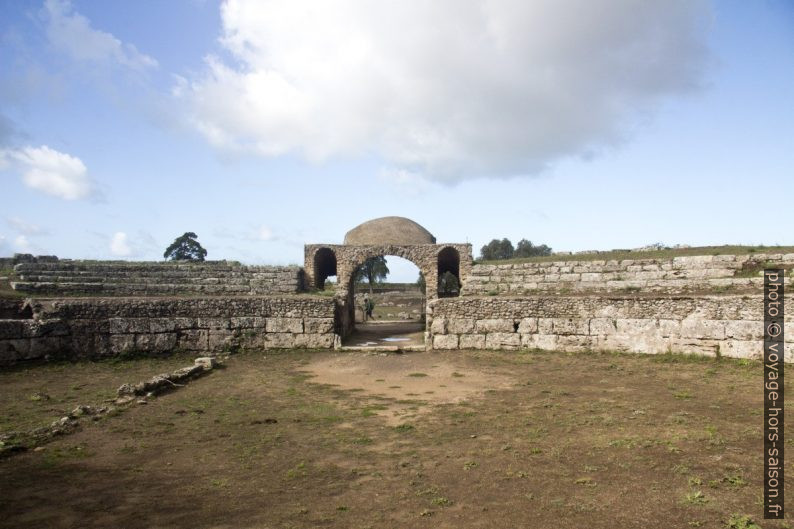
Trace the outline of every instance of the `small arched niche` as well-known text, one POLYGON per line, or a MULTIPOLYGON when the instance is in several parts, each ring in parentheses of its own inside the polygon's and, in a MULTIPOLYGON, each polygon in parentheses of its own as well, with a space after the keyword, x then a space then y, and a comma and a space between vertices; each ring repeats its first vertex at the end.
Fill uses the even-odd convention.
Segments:
POLYGON ((460 255, 457 249, 450 247, 444 247, 438 254, 438 294, 442 297, 451 297, 458 296, 462 287, 460 279, 460 255))
POLYGON ((314 266, 314 286, 320 290, 324 290, 326 281, 330 277, 337 276, 337 260, 335 252, 329 248, 324 247, 317 250, 314 256, 313 262, 314 266))

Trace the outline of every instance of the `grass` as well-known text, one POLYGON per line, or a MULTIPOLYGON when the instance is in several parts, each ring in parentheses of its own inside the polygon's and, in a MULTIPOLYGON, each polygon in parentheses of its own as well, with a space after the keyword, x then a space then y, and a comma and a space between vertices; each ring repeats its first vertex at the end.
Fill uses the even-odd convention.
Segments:
POLYGON ((603 251, 585 254, 543 256, 505 260, 477 260, 476 264, 508 264, 537 262, 538 263, 560 261, 575 261, 645 259, 660 259, 684 256, 719 255, 743 255, 757 253, 794 253, 794 246, 758 246, 725 245, 721 246, 707 246, 647 251, 617 250, 603 251))
MULTIPOLYGON (((97 422, 86 421, 79 431, 47 444, 42 451, 13 455, 0 464, 0 495, 4 500, 2 527, 63 527, 77 520, 95 520, 93 526, 244 527, 422 527, 427 516, 438 527, 522 527, 530 511, 534 527, 635 527, 640 519, 646 527, 716 527, 759 529, 747 513, 757 514, 763 461, 758 458, 760 392, 756 386, 762 364, 672 357, 660 363, 655 357, 629 354, 465 351, 434 353, 431 362, 449 373, 466 373, 454 385, 469 384, 488 373, 509 377, 507 384, 458 402, 427 402, 410 410, 404 388, 398 397, 378 397, 377 388, 353 392, 328 384, 318 384, 304 374, 315 363, 333 358, 334 352, 270 351, 265 355, 252 352, 232 356, 224 369, 169 394, 97 422), (671 392, 687 392, 696 398, 674 398, 671 392), (135 498, 135 509, 124 498, 135 498)), ((117 364, 103 363, 92 373, 85 364, 64 364, 54 371, 48 366, 2 372, 1 385, 27 406, 40 406, 64 392, 114 391, 117 379, 105 379, 95 386, 82 386, 91 376, 118 367, 122 379, 135 370, 147 371, 145 358, 117 364), (45 385, 24 387, 28 379, 38 378, 45 385)), ((430 370, 413 361, 392 376, 430 370)), ((434 376, 413 382, 431 385, 440 394, 434 376)), ((765 529, 785 529, 781 522, 767 521, 765 529)), ((0 418, 6 415, 10 401, 1 401, 0 418)))
POLYGON ((100 405, 116 397, 116 389, 123 383, 136 383, 161 373, 193 364, 193 356, 177 355, 167 358, 112 359, 94 362, 58 362, 36 365, 22 365, 0 371, 0 411, 0 433, 13 431, 22 432, 45 426, 66 415, 78 405, 100 405))

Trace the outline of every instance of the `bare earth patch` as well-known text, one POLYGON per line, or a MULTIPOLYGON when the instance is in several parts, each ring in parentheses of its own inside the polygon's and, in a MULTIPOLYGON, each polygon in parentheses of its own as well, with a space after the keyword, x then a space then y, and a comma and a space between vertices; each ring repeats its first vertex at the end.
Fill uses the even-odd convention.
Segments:
POLYGON ((360 395, 374 397, 383 405, 372 411, 378 415, 384 417, 390 425, 396 425, 436 408, 427 405, 458 403, 464 400, 481 396, 488 390, 507 389, 515 383, 515 377, 479 366, 461 367, 466 362, 451 363, 436 353, 380 354, 352 353, 341 353, 309 363, 303 370, 312 376, 311 382, 328 385, 347 390, 360 391, 360 395))

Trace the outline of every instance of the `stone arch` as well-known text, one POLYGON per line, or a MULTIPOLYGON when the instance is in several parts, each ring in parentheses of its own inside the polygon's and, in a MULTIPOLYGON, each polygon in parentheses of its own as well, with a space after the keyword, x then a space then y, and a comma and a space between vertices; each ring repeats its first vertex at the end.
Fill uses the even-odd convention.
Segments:
POLYGON ((339 261, 336 296, 338 303, 338 314, 343 335, 347 335, 355 326, 354 318, 355 314, 353 277, 355 270, 369 258, 381 256, 395 256, 403 258, 417 266, 424 276, 426 283, 426 299, 436 298, 437 286, 437 279, 435 259, 435 251, 428 252, 428 246, 380 245, 368 245, 366 246, 337 246, 337 253, 339 261))
MULTIPOLYGON (((438 252, 437 261, 437 270, 438 284, 441 285, 441 281, 444 274, 448 272, 452 274, 457 279, 460 289, 462 286, 460 268, 460 254, 458 250, 450 246, 445 246, 438 252)), ((460 290, 454 294, 455 296, 459 295, 460 290)))
POLYGON ((337 257, 335 251, 327 247, 320 247, 315 252, 312 261, 314 276, 313 275, 314 287, 320 290, 324 289, 326 279, 331 276, 337 276, 337 257))
MULTIPOLYGON (((337 283, 334 295, 336 306, 336 327, 341 338, 347 336, 354 328, 353 286, 352 279, 356 268, 368 258, 378 256, 396 256, 410 261, 421 271, 425 279, 426 288, 425 292, 426 310, 430 316, 429 303, 438 297, 438 276, 447 272, 453 273, 461 284, 465 284, 471 272, 472 260, 471 243, 453 243, 437 244, 435 237, 423 227, 412 220, 401 217, 383 217, 365 222, 346 233, 343 244, 308 244, 304 246, 304 259, 307 284, 320 289, 332 270, 330 256, 335 255, 337 283)), ((429 325, 432 317, 425 322, 429 325)))

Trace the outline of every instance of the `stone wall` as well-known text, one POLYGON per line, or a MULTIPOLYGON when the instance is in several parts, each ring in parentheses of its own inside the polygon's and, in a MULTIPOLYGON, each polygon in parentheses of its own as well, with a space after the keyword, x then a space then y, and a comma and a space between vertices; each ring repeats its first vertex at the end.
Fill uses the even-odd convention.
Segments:
POLYGON ((14 270, 19 279, 10 284, 15 290, 36 296, 101 295, 136 296, 207 295, 231 296, 238 295, 262 295, 295 293, 303 289, 303 272, 299 266, 245 266, 238 263, 223 261, 195 263, 100 261, 81 261, 61 260, 56 262, 23 262, 15 266, 14 270))
POLYGON ((333 299, 307 296, 279 297, 149 299, 143 298, 74 298, 49 301, 17 301, 20 309, 26 308, 32 316, 26 319, 0 319, 0 365, 10 365, 19 361, 54 357, 74 359, 124 355, 133 353, 166 354, 179 350, 206 353, 252 348, 262 349, 281 348, 329 348, 335 345, 335 305, 333 299))
MULTIPOLYGON (((674 293, 700 292, 707 291, 740 292, 762 288, 763 280, 760 270, 765 263, 788 268, 794 267, 794 254, 749 254, 741 255, 686 256, 662 259, 567 261, 491 264, 477 264, 472 267, 470 276, 463 289, 463 296, 540 294, 546 292, 580 293, 595 292, 628 292, 632 291, 674 293)), ((785 284, 792 284, 789 276, 785 284)))
MULTIPOLYGON (((482 298, 446 298, 433 301, 428 308, 430 346, 435 349, 535 349, 569 351, 604 350, 655 354, 669 352, 692 353, 740 358, 761 358, 763 351, 762 295, 728 296, 671 296, 639 297, 603 296, 542 296, 515 298, 490 297, 482 298)), ((788 336, 794 336, 794 318, 787 314, 785 330, 788 336)), ((794 361, 794 344, 786 343, 786 361, 794 361)))

